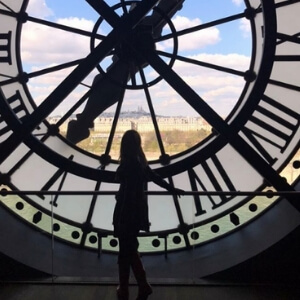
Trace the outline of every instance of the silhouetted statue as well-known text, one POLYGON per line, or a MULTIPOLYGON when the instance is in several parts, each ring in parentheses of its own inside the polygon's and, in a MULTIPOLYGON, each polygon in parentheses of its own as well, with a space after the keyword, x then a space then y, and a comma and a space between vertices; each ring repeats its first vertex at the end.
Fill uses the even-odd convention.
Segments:
MULTIPOLYGON (((131 47, 134 47, 134 36, 140 37, 136 42, 140 44, 141 38, 144 39, 146 47, 155 49, 155 44, 153 39, 161 36, 162 30, 166 23, 166 21, 161 14, 154 10, 150 16, 145 17, 133 31, 134 35, 130 48, 126 43, 123 43, 116 48, 112 64, 107 68, 105 77, 101 73, 96 75, 92 84, 92 92, 82 113, 77 115, 77 120, 71 120, 68 125, 67 138, 75 144, 88 137, 90 133, 89 129, 93 127, 93 120, 109 107, 122 99, 124 95, 125 86, 132 74, 138 72, 139 68, 147 67, 147 63, 132 50, 131 47)), ((157 8, 165 13, 171 18, 176 12, 182 8, 182 4, 185 0, 162 0, 158 3, 157 8)))
POLYGON ((152 181, 164 188, 173 194, 180 195, 184 193, 182 190, 175 188, 164 180, 149 167, 145 155, 141 146, 141 138, 138 132, 134 130, 125 131, 121 141, 120 156, 120 165, 117 170, 117 179, 120 183, 120 187, 116 197, 116 204, 113 217, 114 235, 119 239, 119 254, 118 258, 119 274, 119 285, 117 292, 119 299, 128 300, 129 291, 128 284, 131 267, 139 287, 138 299, 146 299, 152 293, 152 289, 147 280, 144 268, 138 252, 139 243, 137 237, 140 231, 144 231, 149 232, 149 223, 147 198, 144 192, 147 181, 152 181))

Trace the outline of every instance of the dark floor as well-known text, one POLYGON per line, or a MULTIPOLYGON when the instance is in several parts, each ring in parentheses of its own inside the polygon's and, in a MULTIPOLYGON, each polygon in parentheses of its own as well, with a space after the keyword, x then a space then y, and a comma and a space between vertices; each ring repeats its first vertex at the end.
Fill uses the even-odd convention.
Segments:
MULTIPOLYGON (((152 300, 207 300, 257 300, 261 299, 276 300, 296 300, 300 299, 300 286, 290 285, 263 285, 259 284, 245 285, 241 284, 237 285, 228 285, 208 283, 193 285, 153 285, 154 293, 147 299, 152 300)), ((15 283, 0 283, 0 299, 3 300, 117 300, 115 291, 116 289, 116 284, 76 283, 15 283)), ((130 285, 130 300, 136 299, 137 289, 137 285, 130 285)))
MULTIPOLYGON (((150 279, 154 292, 147 300, 266 300, 300 300, 300 261, 299 257, 300 249, 300 227, 295 232, 270 249, 247 261, 232 268, 193 282, 185 281, 178 282, 167 280, 150 279)), ((0 300, 116 300, 116 279, 101 278, 82 278, 52 277, 16 262, 5 256, 0 256, 0 300)), ((137 286, 133 283, 130 287, 130 300, 136 300, 137 286)))

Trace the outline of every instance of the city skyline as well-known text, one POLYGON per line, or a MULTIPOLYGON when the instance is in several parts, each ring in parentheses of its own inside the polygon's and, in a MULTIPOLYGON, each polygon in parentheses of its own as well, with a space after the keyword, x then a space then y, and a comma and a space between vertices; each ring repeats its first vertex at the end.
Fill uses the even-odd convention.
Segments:
MULTIPOLYGON (((159 115, 155 117, 158 125, 161 131, 171 131, 175 130, 184 131, 195 131, 203 129, 207 131, 211 131, 211 126, 200 116, 195 117, 185 116, 165 116, 159 115)), ((154 131, 154 127, 152 117, 150 113, 144 111, 142 107, 138 107, 136 111, 128 111, 120 113, 118 121, 117 130, 119 132, 124 132, 130 129, 135 129, 141 132, 149 132, 154 131)), ((111 131, 112 125, 114 118, 114 113, 109 113, 107 112, 100 115, 94 120, 93 132, 104 132, 108 133, 111 131)), ((67 131, 69 121, 75 119, 77 115, 71 115, 60 127, 60 129, 63 133, 67 131)), ((61 119, 61 115, 57 115, 46 118, 50 124, 58 122, 61 119)))

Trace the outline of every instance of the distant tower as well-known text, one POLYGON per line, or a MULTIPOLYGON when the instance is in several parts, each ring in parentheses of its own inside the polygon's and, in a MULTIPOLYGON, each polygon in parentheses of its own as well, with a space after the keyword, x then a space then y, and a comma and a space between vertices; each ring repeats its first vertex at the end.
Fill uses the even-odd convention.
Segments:
POLYGON ((145 112, 142 106, 138 106, 138 113, 144 113, 145 112))
POLYGON ((131 129, 134 130, 138 130, 138 128, 137 123, 136 123, 132 121, 130 121, 131 123, 131 129))

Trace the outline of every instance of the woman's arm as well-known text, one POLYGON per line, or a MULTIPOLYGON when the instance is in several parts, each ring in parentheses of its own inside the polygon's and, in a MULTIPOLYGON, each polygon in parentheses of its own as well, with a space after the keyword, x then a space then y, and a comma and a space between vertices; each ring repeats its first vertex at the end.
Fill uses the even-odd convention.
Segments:
POLYGON ((169 191, 170 193, 175 194, 181 195, 185 192, 183 190, 176 188, 163 179, 154 171, 148 166, 147 165, 146 172, 147 178, 163 188, 169 191))

